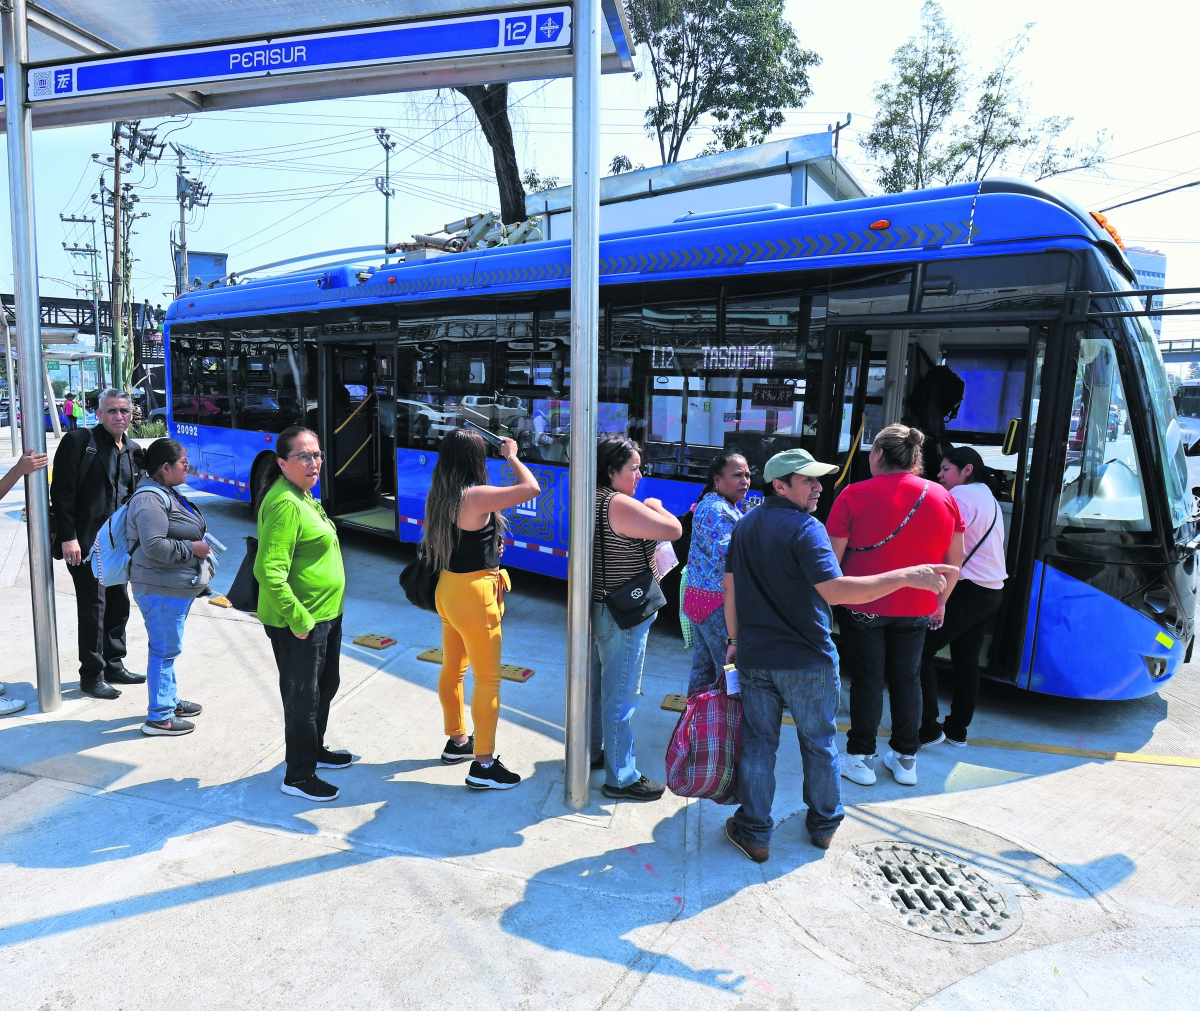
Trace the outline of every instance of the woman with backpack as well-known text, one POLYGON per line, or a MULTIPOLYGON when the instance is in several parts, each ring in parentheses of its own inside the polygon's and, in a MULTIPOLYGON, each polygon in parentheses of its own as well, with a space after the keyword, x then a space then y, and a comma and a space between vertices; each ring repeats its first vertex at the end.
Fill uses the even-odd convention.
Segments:
POLYGON ((952 595, 932 614, 923 650, 921 672, 923 708, 920 738, 922 746, 944 742, 957 747, 964 747, 977 700, 980 680, 979 660, 987 624, 997 612, 1003 599, 1003 587, 1006 579, 1003 516, 991 485, 991 473, 976 450, 965 445, 946 451, 937 480, 956 500, 966 528, 964 538, 965 559, 952 595), (949 644, 953 671, 952 706, 944 724, 939 724, 937 671, 932 658, 949 644))
POLYGON ((498 567, 506 522, 500 511, 531 500, 542 492, 537 479, 517 457, 517 442, 503 437, 498 450, 514 471, 514 485, 491 486, 487 470, 487 449, 479 432, 457 427, 443 437, 426 502, 423 544, 428 565, 439 575, 435 597, 437 613, 441 617, 443 661, 437 686, 448 740, 440 757, 445 765, 472 760, 465 784, 474 789, 511 789, 520 783, 522 777, 504 767, 494 752, 499 711, 503 594, 508 587, 507 574, 498 567), (469 735, 465 725, 464 678, 469 663, 475 680, 471 704, 474 733, 469 735))
MULTIPOLYGON (((841 776, 861 785, 871 785, 877 780, 872 764, 882 709, 883 686, 888 686, 891 710, 891 736, 884 763, 900 785, 915 786, 921 712, 920 665, 929 618, 951 593, 956 575, 946 574, 946 587, 939 596, 928 590, 905 588, 865 604, 838 605, 839 650, 843 668, 851 677, 850 706, 851 725, 847 735, 846 752, 838 757, 841 776)), ((919 476, 922 471, 922 431, 893 423, 876 434, 869 457, 872 478, 846 486, 836 499, 826 524, 834 554, 846 576, 868 576, 914 565, 943 563, 952 566, 961 565, 964 526, 955 500, 946 489, 919 476)))
POLYGON ((181 652, 185 621, 195 599, 206 592, 214 572, 210 545, 204 539, 208 529, 199 508, 176 491, 188 478, 187 449, 174 439, 160 438, 146 450, 144 460, 146 472, 137 485, 126 511, 126 533, 132 546, 129 578, 135 599, 143 615, 148 635, 147 685, 149 698, 147 719, 141 733, 152 736, 179 736, 193 732, 194 725, 189 718, 201 714, 201 705, 178 698, 175 664, 181 652))

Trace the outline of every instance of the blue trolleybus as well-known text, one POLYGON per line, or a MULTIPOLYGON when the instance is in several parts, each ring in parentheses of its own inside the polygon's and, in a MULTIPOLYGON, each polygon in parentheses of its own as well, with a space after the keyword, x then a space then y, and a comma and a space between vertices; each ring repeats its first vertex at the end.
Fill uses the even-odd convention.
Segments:
MULTIPOLYGON (((763 463, 775 452, 798 445, 843 468, 831 486, 869 477, 866 448, 881 426, 905 418, 929 431, 935 444, 973 444, 1002 475, 1001 499, 1010 579, 987 649, 986 674, 1039 693, 1117 700, 1150 694, 1191 655, 1195 602, 1195 515, 1183 444, 1162 361, 1126 259, 1103 223, 1044 189, 1013 181, 989 182, 818 206, 693 215, 663 227, 605 235, 601 241, 598 415, 600 432, 627 433, 642 445, 646 478, 638 489, 686 519, 713 455, 737 446, 756 474, 748 505, 761 501, 763 463), (946 365, 966 383, 960 404, 941 403, 945 387, 926 379, 934 366, 946 365)), ((566 577, 570 420, 569 242, 542 242, 363 269, 336 267, 188 293, 170 305, 167 332, 171 433, 189 448, 200 489, 251 502, 277 432, 299 422, 317 430, 328 457, 318 494, 338 524, 410 542, 420 539, 424 500, 442 436, 465 419, 514 438, 544 491, 511 512, 505 565, 566 577)), ((837 488, 829 487, 820 507, 825 516, 837 488)))

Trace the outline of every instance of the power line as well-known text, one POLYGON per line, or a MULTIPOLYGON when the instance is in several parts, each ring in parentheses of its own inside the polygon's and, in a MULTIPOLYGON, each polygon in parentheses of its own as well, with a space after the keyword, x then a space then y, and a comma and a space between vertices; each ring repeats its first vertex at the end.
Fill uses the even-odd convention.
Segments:
POLYGON ((1101 213, 1103 213, 1168 194, 1200 185, 1200 180, 1196 180, 1185 184, 1140 197, 1101 209, 1101 213))

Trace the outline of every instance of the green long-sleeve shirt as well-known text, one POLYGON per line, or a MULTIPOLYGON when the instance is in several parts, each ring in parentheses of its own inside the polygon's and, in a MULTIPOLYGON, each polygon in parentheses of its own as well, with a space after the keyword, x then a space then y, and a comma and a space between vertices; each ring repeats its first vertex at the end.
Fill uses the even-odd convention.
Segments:
POLYGON ((281 476, 272 486, 262 501, 258 518, 258 550, 254 571, 259 584, 258 616, 264 625, 289 628, 295 634, 306 634, 319 622, 334 619, 343 612, 345 577, 336 528, 310 492, 301 490, 281 476))

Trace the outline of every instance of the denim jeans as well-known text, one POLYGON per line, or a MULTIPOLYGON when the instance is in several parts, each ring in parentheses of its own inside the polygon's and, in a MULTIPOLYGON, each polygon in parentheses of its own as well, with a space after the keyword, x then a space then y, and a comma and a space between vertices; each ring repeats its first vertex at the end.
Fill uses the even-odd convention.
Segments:
POLYGON ((288 627, 263 626, 271 642, 278 669, 280 689, 284 712, 286 783, 295 784, 314 775, 327 728, 330 705, 340 685, 340 650, 342 634, 342 615, 334 619, 317 623, 305 639, 297 638, 288 627))
POLYGON ((838 607, 838 622, 840 637, 838 648, 843 670, 851 677, 850 705, 851 727, 847 735, 847 753, 870 756, 876 754, 876 738, 882 714, 882 695, 885 682, 889 692, 891 712, 891 737, 888 746, 897 754, 915 756, 920 746, 918 734, 921 716, 921 694, 920 671, 922 650, 928 624, 928 616, 872 616, 854 613, 838 607))
POLYGON ((966 579, 958 581, 947 602, 944 622, 941 628, 929 631, 924 642, 921 672, 923 704, 922 733, 935 738, 938 718, 937 671, 932 659, 937 653, 949 643, 954 674, 952 705, 944 725, 956 740, 965 739, 967 730, 972 721, 978 696, 980 679, 979 660, 987 623, 998 610, 1003 599, 1003 590, 984 587, 966 579))
POLYGON ((149 701, 147 720, 155 722, 163 722, 172 718, 178 701, 175 662, 181 653, 186 618, 194 601, 193 597, 181 598, 169 597, 145 593, 136 593, 135 598, 144 618, 148 636, 147 688, 149 701))
POLYGON ((742 751, 738 766, 738 784, 741 803, 733 818, 743 836, 756 845, 769 846, 774 823, 771 812, 776 787, 775 766, 781 731, 782 707, 786 703, 795 723, 803 764, 803 799, 807 807, 806 826, 811 837, 817 839, 832 835, 845 816, 841 802, 836 731, 836 716, 840 700, 840 683, 837 665, 786 670, 739 669, 742 707, 742 751))
POLYGON ((604 749, 606 784, 617 787, 630 786, 641 777, 637 769, 631 722, 640 688, 649 629, 656 615, 629 629, 619 629, 605 603, 592 604, 591 711, 591 743, 593 757, 604 749))
POLYGON ((689 695, 696 689, 712 684, 725 666, 727 646, 724 639, 728 636, 723 606, 717 608, 712 614, 701 622, 692 622, 695 644, 687 691, 689 695))

